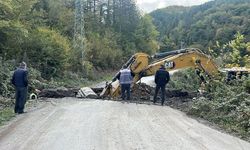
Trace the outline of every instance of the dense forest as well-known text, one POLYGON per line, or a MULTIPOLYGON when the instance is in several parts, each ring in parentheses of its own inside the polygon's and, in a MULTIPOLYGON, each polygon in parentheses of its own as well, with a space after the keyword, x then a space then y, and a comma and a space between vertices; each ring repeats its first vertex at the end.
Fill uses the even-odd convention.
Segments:
MULTIPOLYGON (((238 41, 238 47, 240 43, 246 44, 243 47, 244 50, 239 50, 242 56, 249 55, 250 44, 248 43, 250 40, 250 0, 216 0, 197 6, 187 7, 177 6, 173 6, 157 10, 149 14, 153 17, 153 21, 157 28, 160 34, 158 41, 159 40, 161 47, 161 51, 164 51, 186 47, 196 47, 201 49, 205 52, 209 52, 213 51, 217 55, 225 54, 235 48, 230 41, 234 39, 233 43, 236 44, 238 41)), ((241 67, 247 64, 241 63, 241 67)))
POLYGON ((249 57, 244 57, 249 53, 250 29, 250 2, 247 0, 218 0, 209 2, 202 5, 190 7, 173 6, 157 10, 149 14, 143 15, 138 9, 134 0, 57 0, 53 1, 47 0, 5 0, 0 2, 0 61, 5 65, 16 65, 21 61, 26 61, 30 67, 40 72, 43 78, 48 79, 55 77, 62 76, 68 72, 72 72, 88 78, 93 75, 93 70, 99 71, 117 69, 135 52, 144 52, 152 54, 158 51, 160 44, 160 51, 164 51, 176 49, 183 47, 197 47, 216 56, 223 54, 234 55, 234 58, 228 60, 238 59, 233 62, 227 63, 237 63, 242 66, 247 65, 249 57), (82 35, 79 35, 79 29, 82 35), (237 46, 240 46, 241 51, 237 46))
POLYGON ((17 63, 23 60, 27 62, 29 66, 34 68, 41 72, 43 78, 48 79, 52 77, 61 76, 65 71, 69 71, 85 75, 93 69, 101 70, 110 69, 117 69, 131 55, 137 51, 143 51, 149 53, 155 52, 158 49, 156 39, 158 33, 152 23, 152 19, 148 15, 142 16, 133 0, 87 0, 85 1, 77 0, 5 0, 0 2, 0 55, 2 62, 11 61, 17 63), (84 26, 83 30, 80 36, 78 30, 79 26, 84 26), (75 46, 75 42, 79 45, 83 45, 83 47, 75 46))

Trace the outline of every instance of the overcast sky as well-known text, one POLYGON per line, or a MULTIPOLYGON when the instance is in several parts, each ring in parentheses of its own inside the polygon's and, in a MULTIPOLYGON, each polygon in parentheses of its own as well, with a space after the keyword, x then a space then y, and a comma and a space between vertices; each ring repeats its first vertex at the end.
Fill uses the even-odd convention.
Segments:
POLYGON ((159 8, 163 8, 167 6, 176 5, 189 6, 202 4, 211 0, 136 0, 139 7, 142 11, 147 12, 151 12, 151 11, 156 9, 159 8))

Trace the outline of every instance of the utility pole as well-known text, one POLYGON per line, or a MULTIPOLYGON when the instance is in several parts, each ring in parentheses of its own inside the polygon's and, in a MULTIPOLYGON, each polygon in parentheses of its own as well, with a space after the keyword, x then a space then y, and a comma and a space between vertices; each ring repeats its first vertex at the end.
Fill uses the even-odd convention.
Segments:
POLYGON ((74 49, 80 52, 81 52, 81 56, 82 62, 84 62, 85 48, 85 22, 84 18, 85 4, 85 0, 75 0, 75 16, 74 33, 74 39, 73 43, 74 49))

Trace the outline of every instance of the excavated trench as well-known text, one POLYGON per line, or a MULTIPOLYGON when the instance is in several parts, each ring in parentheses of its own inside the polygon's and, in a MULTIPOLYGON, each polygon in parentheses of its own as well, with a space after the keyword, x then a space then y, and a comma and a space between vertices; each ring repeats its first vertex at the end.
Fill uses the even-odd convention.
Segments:
MULTIPOLYGON (((192 92, 182 91, 181 89, 175 90, 166 89, 166 98, 165 105, 171 106, 172 107, 176 109, 179 109, 183 111, 187 110, 188 106, 190 106, 194 97, 196 97, 198 93, 194 92, 190 93, 192 92)), ((150 86, 144 83, 138 83, 140 84, 135 84, 131 90, 131 99, 129 102, 133 103, 150 104, 152 103, 155 91, 155 87, 150 86)), ((99 95, 102 91, 103 88, 97 87, 93 87, 92 90, 99 95)), ((157 98, 157 105, 159 105, 161 101, 161 91, 159 91, 157 98)), ((111 97, 107 97, 103 99, 121 101, 121 98, 119 97, 115 99, 109 98, 111 97)))
MULTIPOLYGON (((193 98, 197 96, 196 92, 191 93, 180 89, 166 89, 166 98, 165 105, 167 105, 180 110, 185 111, 192 102, 193 98)), ((137 83, 139 84, 135 84, 131 90, 131 100, 128 102, 146 104, 150 104, 152 103, 155 91, 155 87, 147 85, 146 83, 137 83)), ((72 89, 63 88, 59 88, 57 89, 47 89, 43 90, 39 93, 39 97, 52 98, 75 97, 76 97, 77 91, 80 89, 76 88, 72 89)), ((90 88, 99 96, 103 89, 103 86, 95 86, 90 88)), ((109 97, 106 97, 103 99, 110 100, 120 101, 121 99, 120 97, 113 99, 109 97)), ((159 91, 157 99, 157 104, 159 104, 161 100, 161 91, 159 91)))

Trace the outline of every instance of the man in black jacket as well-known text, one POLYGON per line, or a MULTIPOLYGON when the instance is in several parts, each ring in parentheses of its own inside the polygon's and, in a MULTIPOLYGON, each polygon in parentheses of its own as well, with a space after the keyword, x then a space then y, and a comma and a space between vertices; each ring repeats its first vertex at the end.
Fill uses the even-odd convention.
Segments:
POLYGON ((26 102, 27 92, 28 81, 27 77, 28 73, 26 67, 26 63, 22 62, 21 64, 20 62, 20 67, 17 69, 15 71, 12 77, 11 83, 15 86, 16 91, 16 95, 15 110, 14 108, 15 113, 21 114, 24 113, 24 107, 26 102))
POLYGON ((161 94, 162 92, 161 99, 162 100, 161 103, 162 107, 164 104, 165 99, 166 91, 165 92, 166 84, 169 82, 170 78, 168 70, 167 72, 165 66, 163 65, 161 65, 160 69, 156 72, 155 76, 155 80, 156 86, 154 98, 154 103, 156 103, 157 97, 157 95, 160 88, 161 90, 161 94))

